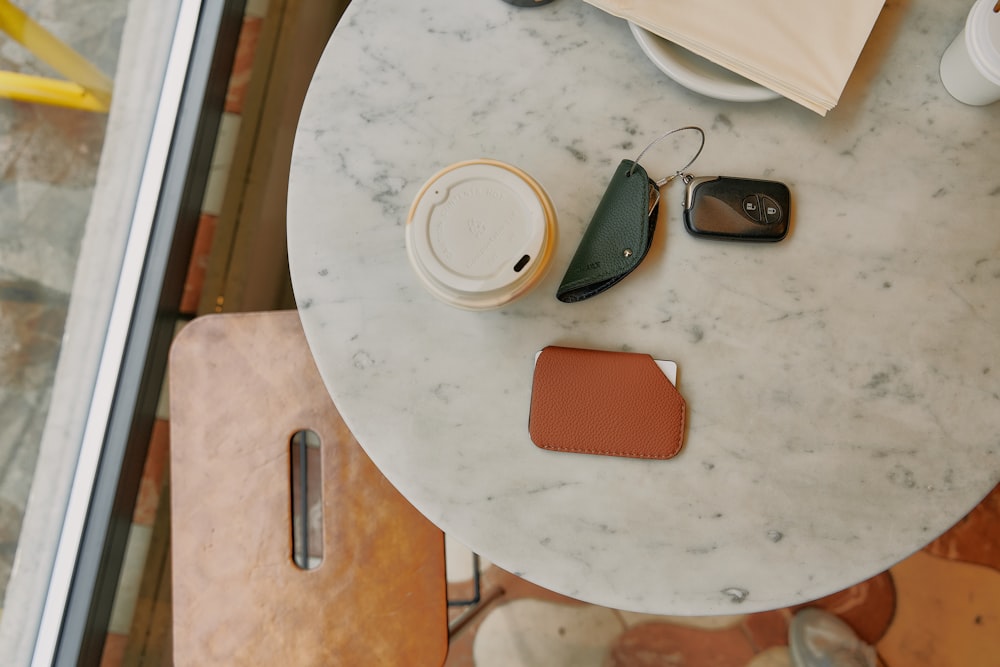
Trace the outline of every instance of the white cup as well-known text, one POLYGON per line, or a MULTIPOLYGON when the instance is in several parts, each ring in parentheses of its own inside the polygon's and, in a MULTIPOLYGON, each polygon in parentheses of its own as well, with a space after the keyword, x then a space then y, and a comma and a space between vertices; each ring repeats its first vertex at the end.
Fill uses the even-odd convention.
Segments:
POLYGON ((958 34, 942 56, 940 72, 942 82, 947 91, 957 100, 969 105, 986 105, 1000 100, 1000 13, 994 10, 1000 6, 997 0, 978 0, 971 8, 963 31, 958 34))
POLYGON ((492 159, 477 159, 453 164, 437 173, 423 186, 413 202, 406 224, 406 248, 411 263, 419 279, 433 295, 450 305, 469 310, 483 310, 501 307, 523 295, 539 282, 547 269, 556 244, 556 216, 554 207, 540 184, 519 168, 492 159))

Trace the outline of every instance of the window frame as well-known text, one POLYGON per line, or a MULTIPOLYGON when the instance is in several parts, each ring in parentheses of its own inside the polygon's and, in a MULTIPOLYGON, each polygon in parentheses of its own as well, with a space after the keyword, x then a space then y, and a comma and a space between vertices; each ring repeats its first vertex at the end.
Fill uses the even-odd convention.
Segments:
POLYGON ((31 662, 32 666, 94 664, 100 662, 122 565, 140 480, 166 370, 168 352, 179 316, 179 307, 242 21, 247 0, 181 0, 179 12, 145 161, 94 388, 37 633, 31 662))

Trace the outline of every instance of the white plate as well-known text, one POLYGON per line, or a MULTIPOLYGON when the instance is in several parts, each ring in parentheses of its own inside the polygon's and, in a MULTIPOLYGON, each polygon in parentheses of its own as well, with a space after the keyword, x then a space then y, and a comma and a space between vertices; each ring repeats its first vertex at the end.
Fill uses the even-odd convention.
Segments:
POLYGON ((677 82, 695 92, 721 100, 750 102, 770 100, 780 98, 779 94, 726 69, 644 29, 629 21, 629 26, 634 37, 647 57, 664 73, 677 82))

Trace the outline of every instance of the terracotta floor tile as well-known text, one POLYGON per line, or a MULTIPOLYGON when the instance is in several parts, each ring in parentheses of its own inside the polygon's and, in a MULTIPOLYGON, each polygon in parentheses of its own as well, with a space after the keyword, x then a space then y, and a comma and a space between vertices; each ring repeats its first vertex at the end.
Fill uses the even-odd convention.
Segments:
POLYGON ((233 67, 228 86, 224 110, 238 114, 243 112, 247 88, 250 80, 263 20, 260 16, 246 16, 243 21, 238 40, 233 67))
POLYGON ((981 503, 951 529, 925 548, 926 553, 941 557, 989 566, 1000 571, 1000 485, 998 485, 981 503))
POLYGON ((453 637, 449 643, 449 650, 444 667, 475 667, 475 661, 473 653, 473 646, 478 628, 478 624, 476 630, 463 632, 455 637, 453 637))
POLYGON ((218 216, 203 213, 200 217, 190 259, 179 310, 183 314, 193 315, 197 313, 207 271, 211 252, 217 226, 218 216))
POLYGON ((941 559, 921 551, 891 569, 896 588, 897 602, 896 615, 886 635, 876 646, 887 667, 996 667, 1000 662, 1000 573, 982 566, 941 559))
POLYGON ((789 610, 783 609, 748 615, 741 625, 751 645, 755 651, 760 652, 776 647, 788 646, 788 629, 792 614, 789 610))
POLYGON ((169 423, 163 420, 157 420, 154 425, 146 460, 140 482, 133 518, 135 524, 146 526, 152 526, 155 520, 160 499, 166 467, 168 462, 169 432, 169 423))
POLYGON ((100 667, 124 667, 124 656, 128 641, 128 635, 115 633, 111 633, 106 636, 100 667))
POLYGON ((793 611, 806 607, 815 606, 835 614, 851 626, 861 639, 870 644, 874 644, 884 636, 893 619, 897 603, 895 587, 891 573, 885 572, 849 588, 805 605, 796 606, 793 611))
POLYGON ((738 628, 723 630, 704 630, 659 623, 649 623, 631 628, 621 635, 611 648, 605 667, 745 667, 754 656, 754 651, 742 630, 738 628))

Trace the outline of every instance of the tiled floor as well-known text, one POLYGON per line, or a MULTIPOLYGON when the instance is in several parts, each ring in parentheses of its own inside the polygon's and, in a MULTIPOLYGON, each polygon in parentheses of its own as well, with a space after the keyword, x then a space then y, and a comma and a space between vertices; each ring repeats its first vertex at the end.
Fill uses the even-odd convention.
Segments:
MULTIPOLYGON (((73 278, 105 134, 106 115, 0 99, 0 597, 2 601, 10 572, 45 421, 73 278)), ((115 71, 127 0, 22 0, 17 3, 30 16, 81 53, 108 75, 115 71)), ((58 76, 26 49, 0 32, 0 69, 44 76, 58 76)))

